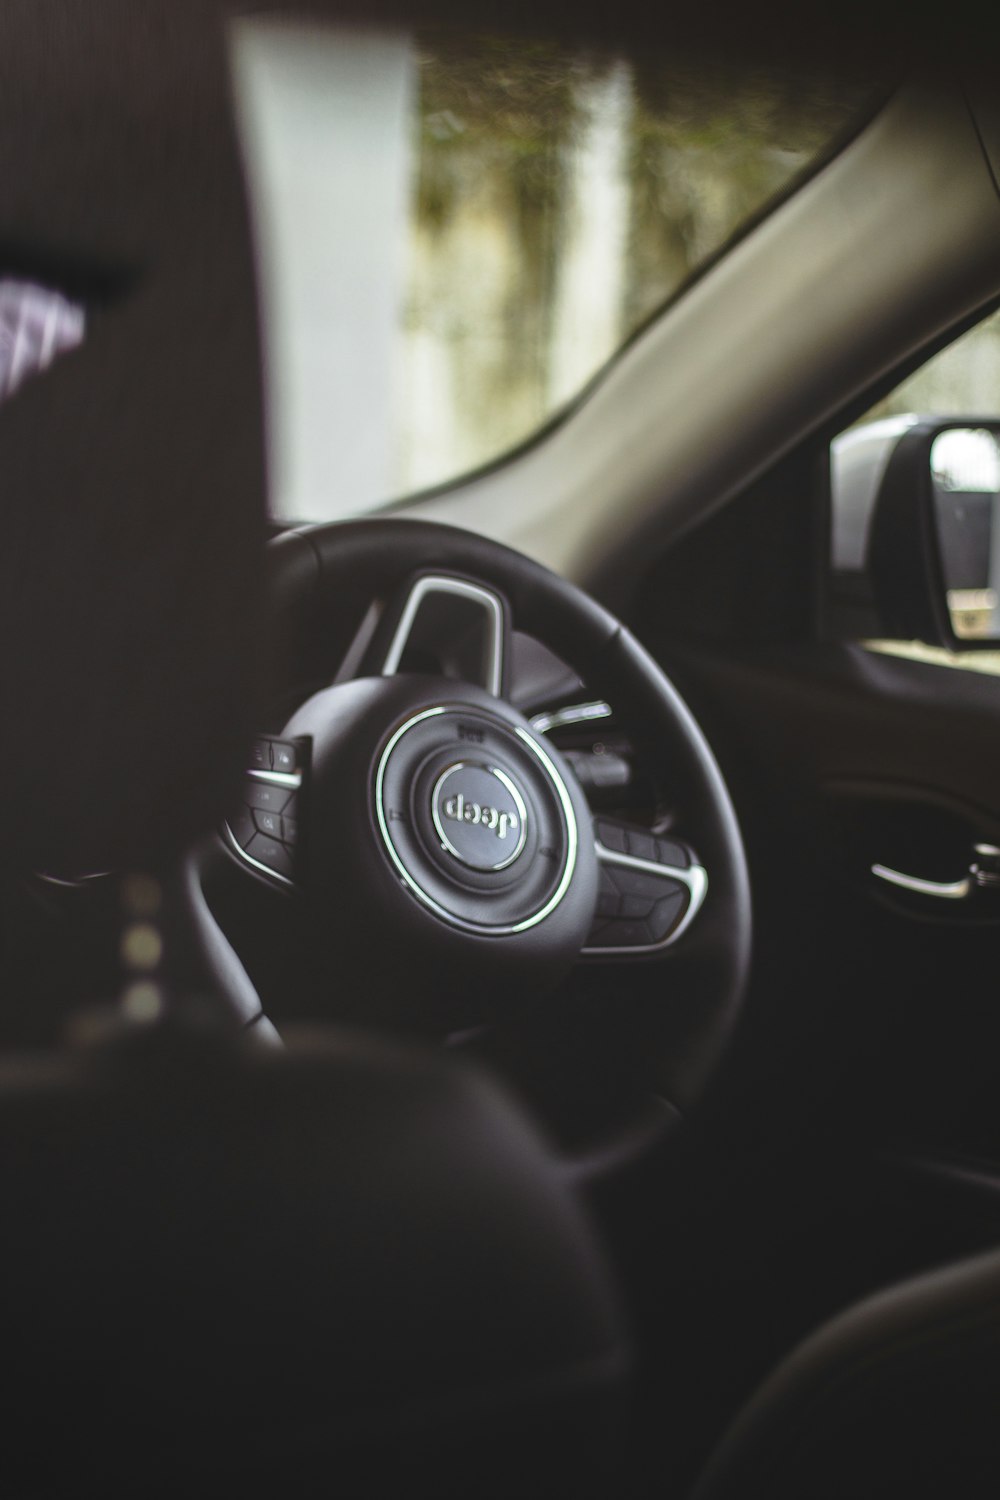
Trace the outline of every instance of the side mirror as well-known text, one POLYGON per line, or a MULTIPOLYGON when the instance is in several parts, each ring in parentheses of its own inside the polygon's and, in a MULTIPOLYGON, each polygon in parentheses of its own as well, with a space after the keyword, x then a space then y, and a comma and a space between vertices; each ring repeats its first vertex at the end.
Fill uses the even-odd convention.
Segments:
POLYGON ((876 491, 866 560, 875 600, 887 633, 902 639, 916 639, 951 650, 996 649, 1000 644, 1000 422, 985 419, 917 420, 894 438, 876 491))

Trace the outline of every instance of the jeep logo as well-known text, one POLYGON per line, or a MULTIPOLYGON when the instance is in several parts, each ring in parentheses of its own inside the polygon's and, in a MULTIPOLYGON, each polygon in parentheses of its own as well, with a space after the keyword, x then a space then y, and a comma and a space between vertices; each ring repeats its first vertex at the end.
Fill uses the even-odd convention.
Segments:
POLYGON ((452 764, 438 776, 431 795, 431 818, 442 850, 464 866, 481 872, 498 871, 513 863, 525 848, 527 809, 521 792, 508 773, 492 765, 469 760, 452 764))
POLYGON ((444 801, 443 812, 445 817, 452 820, 474 824, 478 824, 496 834, 499 839, 505 839, 509 830, 516 832, 518 828, 518 821, 514 813, 502 812, 492 806, 484 806, 477 802, 469 801, 460 792, 444 801))

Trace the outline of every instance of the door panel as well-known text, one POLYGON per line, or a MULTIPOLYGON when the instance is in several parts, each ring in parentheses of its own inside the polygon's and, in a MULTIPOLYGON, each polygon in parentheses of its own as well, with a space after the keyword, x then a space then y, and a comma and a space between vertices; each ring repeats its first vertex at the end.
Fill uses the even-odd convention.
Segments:
POLYGON ((972 890, 967 899, 943 899, 895 888, 871 873, 875 863, 941 884, 957 884, 967 875, 975 842, 1000 843, 1000 680, 840 645, 759 646, 736 652, 711 648, 671 650, 661 642, 659 650, 705 725, 732 785, 747 839, 757 914, 757 960, 750 1018, 765 1016, 774 1032, 774 1055, 762 1043, 751 1045, 754 1067, 782 1080, 794 1095, 804 1088, 836 1103, 845 1125, 870 1139, 961 1153, 1000 1153, 1000 1092, 995 1087, 1000 1028, 1000 890, 972 890))
POLYGON ((1000 906, 908 900, 872 877, 871 864, 885 859, 943 880, 964 872, 975 840, 1000 837, 1000 683, 836 645, 678 647, 646 635, 703 724, 726 774, 746 838, 755 908, 755 959, 745 1017, 725 1074, 684 1142, 686 1166, 661 1198, 645 1195, 627 1278, 642 1314, 651 1428, 665 1410, 685 1411, 684 1431, 670 1452, 682 1478, 696 1468, 724 1425, 782 1355, 833 1314, 883 1285, 1000 1240, 1000 1167, 990 1161, 1000 1137, 996 1060, 1000 1054, 1000 906))

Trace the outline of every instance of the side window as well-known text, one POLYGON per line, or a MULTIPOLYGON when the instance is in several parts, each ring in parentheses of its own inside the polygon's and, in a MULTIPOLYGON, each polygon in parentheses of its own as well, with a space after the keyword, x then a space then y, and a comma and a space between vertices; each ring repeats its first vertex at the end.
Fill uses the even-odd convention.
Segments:
POLYGON ((862 638, 869 647, 947 664, 1000 672, 1000 651, 968 650, 949 651, 917 641, 883 639, 870 571, 873 517, 886 471, 901 445, 932 424, 954 420, 955 426, 936 438, 929 452, 940 515, 947 509, 949 532, 939 518, 939 544, 947 583, 947 600, 953 632, 960 644, 1000 636, 1000 591, 994 585, 991 554, 1000 552, 1000 513, 995 527, 993 513, 1000 510, 1000 319, 998 309, 933 356, 834 439, 830 452, 832 601, 841 634, 862 638))
POLYGON ((913 414, 941 417, 1000 417, 1000 313, 999 309, 931 358, 865 414, 851 431, 881 419, 913 414))

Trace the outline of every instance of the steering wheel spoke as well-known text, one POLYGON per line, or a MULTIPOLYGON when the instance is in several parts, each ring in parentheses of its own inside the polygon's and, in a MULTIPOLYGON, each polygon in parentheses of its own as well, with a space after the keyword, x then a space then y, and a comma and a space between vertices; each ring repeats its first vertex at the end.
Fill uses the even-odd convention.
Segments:
POLYGON ((708 874, 688 845, 678 840, 652 834, 605 816, 594 819, 594 841, 599 864, 598 908, 582 955, 588 960, 647 959, 658 956, 682 937, 698 914, 708 890, 708 874))
POLYGON ((352 676, 392 676, 404 671, 428 671, 484 689, 491 697, 503 698, 507 691, 511 623, 509 603, 503 593, 484 582, 442 570, 422 570, 408 576, 383 609, 352 676))

